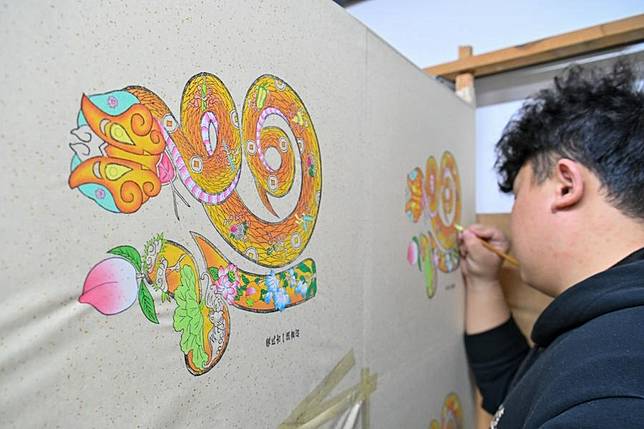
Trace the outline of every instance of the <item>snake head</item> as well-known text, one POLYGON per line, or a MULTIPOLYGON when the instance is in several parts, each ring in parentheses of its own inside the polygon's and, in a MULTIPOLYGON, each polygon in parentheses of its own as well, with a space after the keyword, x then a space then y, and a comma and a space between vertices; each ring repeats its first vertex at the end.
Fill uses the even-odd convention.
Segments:
POLYGON ((121 90, 92 96, 83 95, 81 99, 81 107, 77 120, 77 128, 71 130, 77 141, 70 143, 73 152, 70 175, 68 181, 70 188, 78 188, 82 194, 93 200, 104 209, 116 213, 134 213, 146 202, 160 193, 162 183, 166 183, 174 177, 174 170, 165 152, 165 144, 160 124, 147 107, 128 91, 121 90))

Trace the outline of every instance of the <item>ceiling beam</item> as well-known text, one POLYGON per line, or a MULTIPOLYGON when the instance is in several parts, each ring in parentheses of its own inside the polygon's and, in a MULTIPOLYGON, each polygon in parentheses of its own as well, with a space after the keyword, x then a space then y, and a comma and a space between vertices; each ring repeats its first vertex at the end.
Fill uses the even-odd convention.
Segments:
POLYGON ((423 69, 428 74, 454 81, 459 74, 470 73, 477 77, 486 76, 524 67, 568 58, 592 52, 644 41, 644 14, 643 14, 590 27, 491 52, 467 57, 454 61, 429 67, 423 69))

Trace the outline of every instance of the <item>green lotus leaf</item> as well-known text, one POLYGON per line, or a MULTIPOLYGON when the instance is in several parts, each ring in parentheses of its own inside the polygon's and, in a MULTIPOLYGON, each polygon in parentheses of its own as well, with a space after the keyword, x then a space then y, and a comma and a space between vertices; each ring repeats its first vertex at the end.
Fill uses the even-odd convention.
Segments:
POLYGON ((181 332, 180 348, 185 355, 192 351, 192 360, 195 366, 201 369, 205 366, 208 358, 204 348, 202 332, 203 328, 203 321, 199 303, 198 303, 195 291, 196 279, 193 269, 188 266, 183 266, 180 272, 180 285, 175 291, 175 301, 178 303, 173 316, 173 326, 176 332, 181 332))

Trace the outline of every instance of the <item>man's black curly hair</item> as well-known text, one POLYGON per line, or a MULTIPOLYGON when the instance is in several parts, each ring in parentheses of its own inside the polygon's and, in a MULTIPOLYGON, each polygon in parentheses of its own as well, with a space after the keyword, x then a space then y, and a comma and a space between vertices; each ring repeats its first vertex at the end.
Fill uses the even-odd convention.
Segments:
POLYGON ((549 177, 557 160, 567 158, 579 162, 595 174, 601 183, 603 192, 608 201, 625 214, 636 219, 644 219, 644 94, 634 67, 620 59, 608 73, 596 68, 586 68, 576 65, 570 66, 560 75, 554 79, 554 85, 529 97, 505 128, 496 146, 497 159, 495 167, 499 175, 499 187, 503 192, 510 193, 519 170, 527 162, 531 162, 536 180, 540 184, 549 177))

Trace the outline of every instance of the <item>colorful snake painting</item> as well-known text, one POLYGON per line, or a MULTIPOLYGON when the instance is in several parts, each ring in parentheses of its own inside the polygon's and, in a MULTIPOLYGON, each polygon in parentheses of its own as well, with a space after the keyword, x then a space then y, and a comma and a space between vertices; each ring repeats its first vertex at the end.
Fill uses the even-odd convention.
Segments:
POLYGON ((407 250, 407 258, 410 265, 416 266, 424 275, 427 297, 432 298, 436 292, 437 276, 437 268, 446 273, 454 271, 459 265, 460 260, 458 250, 456 225, 460 223, 461 213, 461 191, 460 180, 455 159, 450 152, 445 151, 441 157, 440 168, 434 156, 430 156, 426 162, 425 175, 420 168, 416 168, 407 175, 407 202, 405 206, 405 211, 408 217, 412 222, 417 223, 422 217, 425 222, 429 224, 430 229, 412 238, 407 250))
POLYGON ((172 189, 175 214, 178 218, 177 197, 189 206, 176 185, 178 181, 204 209, 210 222, 233 250, 253 263, 271 269, 267 274, 261 275, 239 269, 202 235, 192 232, 192 236, 202 256, 203 270, 187 248, 159 234, 147 242, 142 253, 130 245, 119 246, 109 251, 113 256, 100 262, 88 274, 79 301, 91 304, 103 314, 116 314, 128 308, 138 299, 142 311, 151 322, 159 323, 150 287, 160 294, 161 303, 175 301, 173 324, 175 331, 181 332, 181 347, 188 371, 199 376, 216 365, 226 349, 230 333, 229 305, 248 311, 263 313, 283 310, 312 298, 317 291, 316 266, 311 258, 295 263, 311 239, 319 210, 322 180, 320 151, 312 120, 301 99, 287 83, 272 75, 262 75, 252 84, 245 97, 240 121, 232 96, 216 76, 204 72, 193 76, 187 83, 182 94, 180 122, 175 118, 165 103, 151 90, 138 86, 91 96, 82 96, 76 127, 71 133, 79 140, 69 145, 74 152, 68 184, 109 212, 127 214, 135 213, 167 185, 172 189), (252 212, 236 190, 241 176, 243 153, 261 203, 275 220, 266 220, 252 212), (268 198, 282 198, 293 189, 299 166, 299 197, 290 213, 280 217, 268 198))

